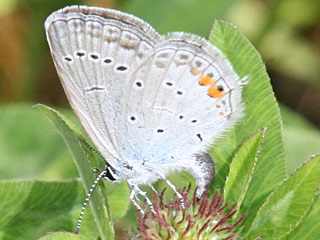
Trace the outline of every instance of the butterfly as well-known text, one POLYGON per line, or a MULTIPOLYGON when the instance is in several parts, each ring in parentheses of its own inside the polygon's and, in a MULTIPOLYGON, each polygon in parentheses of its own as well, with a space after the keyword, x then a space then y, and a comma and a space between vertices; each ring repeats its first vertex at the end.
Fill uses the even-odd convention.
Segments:
POLYGON ((53 60, 62 84, 71 106, 91 140, 106 161, 105 169, 100 173, 98 179, 102 178, 114 182, 127 182, 131 189, 130 199, 141 210, 136 200, 138 194, 143 194, 148 203, 152 203, 138 185, 151 184, 159 179, 164 179, 179 197, 179 193, 166 178, 168 174, 174 171, 186 171, 195 177, 198 188, 196 194, 199 199, 211 187, 215 174, 213 161, 207 151, 210 146, 229 129, 233 127, 244 114, 244 106, 242 102, 242 88, 246 81, 238 76, 230 62, 218 48, 199 36, 182 32, 175 32, 160 36, 148 23, 132 15, 111 9, 82 6, 70 6, 52 13, 45 22, 45 29, 53 60))

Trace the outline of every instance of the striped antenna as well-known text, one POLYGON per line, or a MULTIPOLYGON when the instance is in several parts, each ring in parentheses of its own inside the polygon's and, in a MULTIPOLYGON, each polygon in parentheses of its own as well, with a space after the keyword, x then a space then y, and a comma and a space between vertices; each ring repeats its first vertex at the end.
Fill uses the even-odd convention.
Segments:
POLYGON ((79 138, 79 141, 89 149, 100 157, 105 160, 104 157, 99 153, 101 152, 99 152, 93 147, 85 141, 83 139, 79 138))
POLYGON ((75 233, 78 234, 81 226, 83 215, 84 217, 84 212, 91 196, 99 181, 106 173, 106 170, 100 172, 98 176, 95 180, 90 189, 87 195, 83 204, 81 212, 78 220, 77 227, 75 233))

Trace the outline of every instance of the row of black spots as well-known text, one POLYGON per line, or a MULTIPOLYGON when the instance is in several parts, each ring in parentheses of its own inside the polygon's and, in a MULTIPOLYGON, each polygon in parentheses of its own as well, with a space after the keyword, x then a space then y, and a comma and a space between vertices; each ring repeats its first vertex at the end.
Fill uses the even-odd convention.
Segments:
MULTIPOLYGON (((135 116, 130 116, 129 120, 132 122, 135 122, 137 120, 135 116)), ((164 133, 165 132, 164 129, 160 129, 160 128, 156 130, 156 133, 160 134, 158 133, 164 133)))
MULTIPOLYGON (((136 122, 136 120, 137 120, 135 116, 131 115, 129 118, 130 122, 133 122, 131 123, 136 122)), ((156 133, 164 133, 164 129, 160 129, 160 128, 156 130, 156 133)))
MULTIPOLYGON (((136 121, 136 117, 132 115, 133 116, 129 116, 131 117, 129 118, 131 122, 132 122, 136 121)), ((194 119, 189 122, 193 123, 197 123, 197 121, 198 120, 194 119)), ((159 129, 156 131, 160 133, 164 131, 165 130, 159 129)), ((185 116, 181 115, 179 117, 180 120, 184 119, 184 117, 185 116)))
MULTIPOLYGON (((92 54, 91 53, 90 58, 94 60, 98 60, 99 58, 99 56, 94 54, 92 54)), ((66 56, 65 55, 64 60, 69 62, 73 61, 73 58, 70 56, 66 56)), ((78 52, 76 55, 81 58, 85 56, 85 54, 81 52, 78 52)))
MULTIPOLYGON (((165 86, 169 87, 173 87, 174 83, 173 85, 173 82, 169 81, 165 81, 164 84, 165 86)), ((183 95, 183 91, 179 90, 177 90, 176 93, 178 95, 183 95)))
MULTIPOLYGON (((116 66, 115 70, 119 72, 126 72, 128 69, 128 67, 124 65, 120 65, 116 66)), ((89 54, 89 58, 93 60, 94 61, 99 61, 100 59, 99 55, 94 53, 90 53, 92 54, 89 54)), ((112 58, 108 58, 103 59, 103 63, 109 65, 113 64, 114 60, 112 58)), ((76 56, 79 56, 77 57, 82 58, 86 56, 85 52, 79 51, 77 53, 76 51, 76 56)), ((69 62, 73 61, 72 57, 70 56, 66 56, 65 55, 64 60, 69 62)))
MULTIPOLYGON (((90 53, 89 56, 89 58, 95 61, 100 60, 100 58, 98 54, 96 53, 90 53)), ((103 59, 102 58, 102 62, 109 65, 113 64, 114 60, 110 57, 108 57, 103 59)), ((77 51, 75 54, 76 57, 82 58, 86 57, 86 52, 84 51, 77 51)), ((71 62, 73 60, 71 56, 65 56, 64 59, 65 60, 69 62, 71 62)), ((118 70, 122 71, 126 70, 127 67, 123 66, 119 66, 118 68, 119 68, 118 70)))
MULTIPOLYGON (((183 115, 179 115, 179 119, 182 120, 184 119, 184 116, 183 115)), ((193 123, 197 123, 197 121, 198 120, 194 119, 189 122, 193 123)))
MULTIPOLYGON (((75 56, 81 58, 82 58, 86 56, 86 53, 81 51, 79 51, 75 53, 75 56)), ((64 56, 64 60, 68 62, 72 62, 74 59, 73 60, 72 56, 68 55, 70 56, 64 56)), ((90 54, 90 57, 94 60, 95 60, 99 59, 99 56, 95 54, 90 54)))
MULTIPOLYGON (((144 88, 143 87, 143 82, 142 80, 138 80, 134 82, 134 84, 135 88, 140 89, 144 88)), ((166 86, 172 87, 173 85, 173 83, 169 81, 168 81, 164 83, 166 86)), ((176 94, 181 96, 182 94, 183 96, 183 91, 179 90, 178 91, 177 89, 176 94)))

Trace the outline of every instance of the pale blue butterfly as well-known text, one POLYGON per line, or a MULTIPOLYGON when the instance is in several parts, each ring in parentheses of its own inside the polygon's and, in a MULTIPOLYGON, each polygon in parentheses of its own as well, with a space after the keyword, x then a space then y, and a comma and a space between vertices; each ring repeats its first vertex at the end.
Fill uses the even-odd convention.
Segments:
MULTIPOLYGON (((131 189, 130 200, 143 212, 137 201, 137 194, 143 195, 152 209, 151 201, 138 186, 142 184, 150 184, 163 178, 181 199, 182 197, 166 177, 171 171, 186 171, 194 176, 198 186, 197 197, 201 197, 203 193, 211 187, 214 176, 214 164, 207 152, 208 147, 243 116, 244 107, 241 101, 242 86, 246 83, 244 79, 240 79, 229 62, 220 50, 201 37, 183 32, 170 33, 166 36, 160 35, 147 23, 137 17, 115 10, 83 6, 70 6, 52 13, 45 22, 46 33, 55 65, 70 104, 88 135, 106 161, 105 169, 99 175, 92 188, 94 188, 100 178, 115 182, 127 181, 131 189)), ((88 193, 86 204, 93 189, 88 193)), ((77 232, 80 226, 80 219, 77 232)))

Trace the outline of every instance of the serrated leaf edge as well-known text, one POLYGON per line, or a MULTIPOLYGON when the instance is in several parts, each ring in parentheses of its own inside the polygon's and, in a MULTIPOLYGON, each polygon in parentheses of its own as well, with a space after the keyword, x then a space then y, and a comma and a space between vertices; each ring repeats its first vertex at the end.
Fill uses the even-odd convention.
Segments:
MULTIPOLYGON (((269 195, 265 200, 263 204, 262 204, 257 212, 256 216, 252 222, 248 232, 248 235, 250 235, 250 232, 257 218, 257 217, 262 210, 265 205, 268 204, 269 200, 278 189, 289 180, 291 176, 295 175, 300 169, 315 158, 320 156, 320 152, 319 154, 315 154, 305 161, 289 176, 280 183, 279 184, 269 195)), ((300 224, 307 214, 311 208, 312 203, 313 203, 315 198, 318 193, 320 183, 320 179, 319 178, 318 188, 310 202, 309 206, 304 213, 297 222, 295 226, 286 233, 284 235, 280 236, 280 239, 290 234, 296 227, 300 225, 300 224)))

